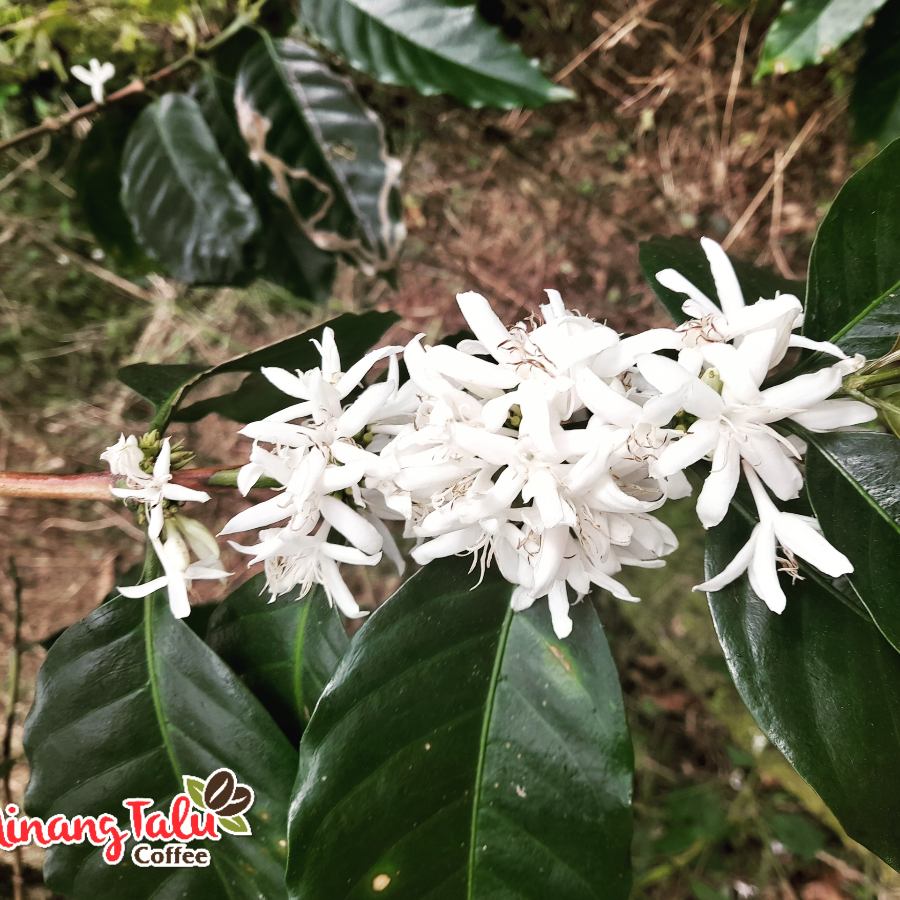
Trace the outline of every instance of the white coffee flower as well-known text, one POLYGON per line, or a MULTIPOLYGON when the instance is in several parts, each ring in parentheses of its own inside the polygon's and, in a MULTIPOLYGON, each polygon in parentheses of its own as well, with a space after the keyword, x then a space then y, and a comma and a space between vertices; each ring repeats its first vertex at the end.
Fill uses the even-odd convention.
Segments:
POLYGON ((118 444, 108 449, 102 456, 121 468, 128 467, 131 471, 125 472, 128 488, 112 487, 111 491, 117 498, 137 500, 143 504, 148 523, 148 535, 152 538, 158 538, 163 529, 165 501, 182 502, 207 502, 210 498, 208 493, 172 483, 172 476, 170 472, 171 456, 170 437, 163 441, 151 475, 133 467, 133 449, 136 445, 127 444, 123 449, 118 444))
POLYGON ((115 75, 115 66, 109 62, 101 64, 95 57, 89 61, 89 70, 80 65, 75 65, 70 68, 71 74, 84 84, 90 86, 92 97, 95 103, 100 104, 104 101, 104 84, 115 75))
POLYGON ((250 564, 264 562, 272 599, 300 584, 302 597, 316 582, 324 585, 329 598, 349 617, 363 616, 338 573, 337 562, 376 565, 387 542, 391 558, 400 559, 389 531, 368 511, 362 487, 363 478, 384 475, 385 465, 374 451, 389 439, 371 430, 379 423, 397 418, 405 395, 399 390, 398 346, 374 351, 343 373, 332 329, 326 328, 320 345, 321 366, 309 371, 292 373, 280 368, 263 368, 265 377, 283 392, 302 401, 264 419, 247 425, 240 433, 255 440, 249 463, 239 472, 238 485, 244 495, 264 475, 283 485, 276 495, 236 515, 222 529, 224 535, 262 528, 259 544, 249 547, 231 543, 234 548, 254 556, 250 564), (377 362, 390 356, 387 380, 367 386, 351 404, 342 404, 377 362), (326 540, 333 527, 350 545, 332 544, 326 540), (279 529, 268 527, 285 522, 279 529))
POLYGON ((853 567, 847 557, 836 549, 822 536, 820 527, 814 518, 780 511, 775 506, 753 468, 745 462, 743 468, 756 503, 759 520, 747 542, 732 561, 720 574, 697 586, 693 590, 715 592, 730 584, 747 570, 752 589, 774 613, 782 613, 786 605, 786 597, 778 579, 778 565, 777 544, 783 548, 788 557, 782 570, 797 577, 796 557, 803 559, 833 578, 853 572, 853 567))
POLYGON ((116 589, 127 598, 141 598, 163 588, 167 589, 170 608, 175 618, 186 618, 191 611, 187 593, 193 580, 210 579, 216 580, 228 577, 231 573, 223 570, 219 561, 219 547, 210 532, 198 522, 180 515, 165 519, 162 537, 151 537, 151 543, 164 571, 162 576, 136 586, 123 586, 116 589), (198 557, 198 562, 190 563, 190 550, 198 557))

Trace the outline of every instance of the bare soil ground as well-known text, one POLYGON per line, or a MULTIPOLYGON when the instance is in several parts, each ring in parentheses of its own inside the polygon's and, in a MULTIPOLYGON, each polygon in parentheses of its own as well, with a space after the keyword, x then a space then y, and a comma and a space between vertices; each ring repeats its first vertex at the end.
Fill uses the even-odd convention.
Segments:
MULTIPOLYGON (((505 320, 527 317, 541 301, 543 288, 558 288, 568 304, 626 333, 666 322, 638 268, 637 243, 655 234, 708 235, 724 242, 733 254, 802 279, 817 223, 865 150, 849 143, 846 107, 852 48, 830 67, 751 84, 765 24, 718 4, 685 0, 498 0, 483 7, 580 98, 534 112, 465 109, 453 101, 362 83, 367 100, 384 116, 405 169, 403 200, 409 239, 400 267, 399 291, 344 269, 328 309, 297 308, 264 284, 245 291, 188 290, 163 281, 148 286, 155 299, 141 307, 78 266, 90 252, 89 234, 63 225, 55 179, 65 185, 68 170, 34 172, 0 213, 0 469, 75 472, 100 469, 98 454, 123 431, 141 432, 149 408, 112 379, 116 365, 128 362, 218 361, 346 310, 394 309, 404 317, 388 338, 401 342, 422 331, 433 339, 463 327, 453 295, 473 288, 489 296, 505 320), (32 195, 41 194, 40 226, 68 252, 63 260, 20 225, 32 195), (98 323, 85 312, 90 307, 104 311, 98 323)), ((826 855, 810 861, 782 855, 757 820, 767 810, 808 815, 770 771, 734 763, 735 727, 715 698, 732 689, 725 675, 712 682, 686 677, 704 653, 715 656, 703 610, 676 608, 698 570, 697 551, 689 549, 680 567, 644 594, 651 619, 637 620, 604 601, 638 743, 638 897, 708 899, 695 882, 731 898, 739 881, 770 900, 891 897, 891 882, 870 858, 847 851, 830 831, 826 855), (654 844, 672 823, 664 811, 670 790, 687 782, 711 785, 739 830, 661 863, 654 844), (755 820, 735 798, 749 796, 758 814, 755 820)), ((0 563, 12 556, 23 580, 24 640, 38 640, 86 615, 143 554, 126 510, 108 505, 0 499, 0 563)), ((176 429, 196 452, 198 464, 239 463, 245 450, 231 423, 209 419, 197 426, 176 429)), ((27 650, 12 754, 21 759, 21 729, 43 650, 27 650)), ((221 495, 202 514, 214 530, 239 508, 241 500, 221 495)), ((359 587, 376 604, 396 585, 386 575, 359 587)), ((12 794, 21 800, 28 770, 21 761, 12 771, 12 794)), ((7 614, 14 608, 10 578, 0 573, 0 599, 7 614)), ((7 647, 12 633, 8 615, 0 623, 7 647)), ((231 555, 226 561, 243 578, 242 563, 231 555)), ((5 684, 8 664, 0 658, 0 685, 5 684)))

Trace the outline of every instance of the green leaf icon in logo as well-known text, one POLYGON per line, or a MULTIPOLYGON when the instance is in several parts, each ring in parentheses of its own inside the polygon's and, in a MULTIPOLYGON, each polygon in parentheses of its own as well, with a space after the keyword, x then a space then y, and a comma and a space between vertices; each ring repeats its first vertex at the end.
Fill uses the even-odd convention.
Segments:
POLYGON ((183 785, 184 791, 190 798, 194 805, 201 809, 206 810, 203 800, 204 780, 195 777, 185 775, 183 778, 183 785))
POLYGON ((242 813, 231 817, 218 817, 218 824, 221 829, 231 834, 240 835, 249 835, 251 832, 249 824, 242 813))

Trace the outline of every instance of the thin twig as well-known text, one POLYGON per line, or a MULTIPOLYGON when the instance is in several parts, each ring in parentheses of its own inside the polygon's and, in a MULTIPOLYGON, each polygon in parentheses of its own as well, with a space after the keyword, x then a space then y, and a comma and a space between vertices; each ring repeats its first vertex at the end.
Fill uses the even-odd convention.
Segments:
MULTIPOLYGON (((81 500, 114 500, 110 489, 117 479, 109 473, 97 473, 66 475, 57 475, 33 473, 1 472, 0 477, 0 496, 37 499, 81 500)), ((172 482, 196 489, 223 488, 234 486, 223 482, 222 476, 216 477, 219 473, 237 471, 235 466, 221 466, 173 472, 172 482)))
MULTIPOLYGON (((0 761, 3 771, 4 802, 7 807, 12 803, 10 776, 13 764, 11 755, 13 730, 15 725, 16 707, 18 703, 20 680, 22 606, 22 587, 14 560, 11 556, 8 561, 10 581, 13 587, 14 603, 13 628, 13 642, 9 652, 9 686, 7 716, 0 761)), ((13 853, 13 874, 12 883, 14 900, 22 900, 22 866, 21 847, 16 847, 13 853)))
POLYGON ((131 296, 148 303, 155 303, 157 298, 154 294, 102 267, 95 264, 81 255, 62 247, 43 234, 36 228, 26 225, 25 230, 30 238, 58 257, 63 256, 69 259, 84 270, 114 287, 131 296))
POLYGON ((209 52, 246 26, 254 22, 265 0, 259 0, 245 11, 241 13, 222 31, 212 39, 198 46, 195 51, 189 53, 143 80, 135 79, 125 87, 111 94, 100 104, 93 102, 58 117, 47 118, 39 125, 23 131, 0 142, 0 153, 41 135, 60 131, 80 120, 129 97, 143 92, 151 85, 164 80, 186 65, 197 61, 197 53, 209 52))
POLYGON ((817 110, 812 114, 785 153, 775 165, 772 174, 745 210, 722 243, 722 247, 727 251, 743 231, 765 198, 774 186, 776 177, 781 175, 817 125, 821 117, 821 113, 817 110))
POLYGON ((779 272, 785 277, 795 281, 796 277, 788 263, 780 243, 780 233, 783 203, 783 169, 781 162, 783 155, 781 151, 776 151, 774 169, 772 174, 776 176, 773 188, 773 199, 769 241, 769 246, 779 272))
POLYGON ((725 152, 730 141, 730 131, 732 122, 734 106, 742 74, 744 58, 750 24, 756 8, 756 0, 751 1, 741 28, 732 76, 723 117, 721 140, 722 153, 725 152))

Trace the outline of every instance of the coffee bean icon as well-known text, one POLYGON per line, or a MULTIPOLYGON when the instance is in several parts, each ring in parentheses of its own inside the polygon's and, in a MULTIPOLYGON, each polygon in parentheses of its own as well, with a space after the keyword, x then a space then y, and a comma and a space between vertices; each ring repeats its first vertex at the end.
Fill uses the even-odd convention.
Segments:
POLYGON ((244 812, 253 804, 254 796, 253 790, 246 785, 238 783, 236 776, 230 769, 222 768, 211 774, 204 785, 203 800, 206 809, 223 817, 231 817, 244 812))

